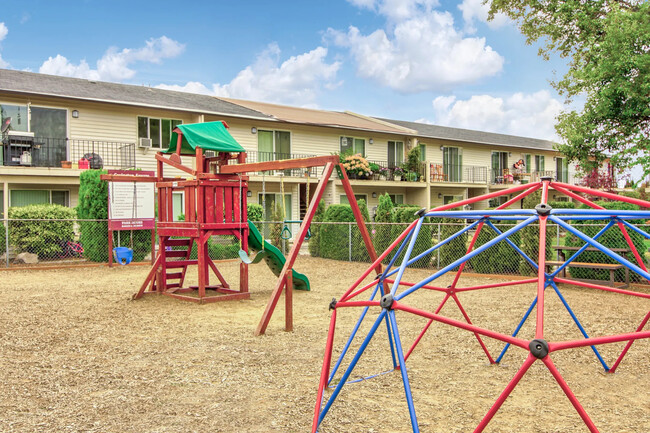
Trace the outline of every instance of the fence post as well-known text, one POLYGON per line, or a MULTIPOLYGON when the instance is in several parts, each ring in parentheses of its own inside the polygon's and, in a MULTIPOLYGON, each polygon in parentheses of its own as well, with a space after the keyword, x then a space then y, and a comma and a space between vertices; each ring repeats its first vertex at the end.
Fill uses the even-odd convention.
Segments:
MULTIPOLYGON (((556 245, 560 246, 560 227, 557 223, 556 226, 556 245)), ((559 256, 560 250, 558 249, 556 253, 557 257, 556 256, 556 260, 559 260, 559 256)))
MULTIPOLYGON (((441 234, 440 233, 441 228, 441 224, 442 223, 438 222, 437 233, 437 244, 441 243, 440 242, 440 238, 441 234)), ((437 269, 440 269, 440 248, 438 248, 437 251, 437 269)))
POLYGON ((8 269, 9 265, 9 231, 8 226, 9 228, 8 220, 9 222, 8 218, 5 218, 4 223, 5 221, 5 252, 6 266, 8 269))
POLYGON ((351 263, 352 259, 352 223, 349 223, 348 228, 349 226, 348 241, 349 239, 348 245, 349 243, 349 260, 351 263))

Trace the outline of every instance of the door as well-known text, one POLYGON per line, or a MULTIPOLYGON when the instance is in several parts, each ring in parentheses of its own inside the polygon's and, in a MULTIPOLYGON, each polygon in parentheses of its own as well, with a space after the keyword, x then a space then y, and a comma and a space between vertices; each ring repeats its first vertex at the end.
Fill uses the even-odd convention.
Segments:
POLYGON ((446 178, 450 182, 462 182, 462 149, 455 147, 444 147, 443 152, 443 172, 446 178))

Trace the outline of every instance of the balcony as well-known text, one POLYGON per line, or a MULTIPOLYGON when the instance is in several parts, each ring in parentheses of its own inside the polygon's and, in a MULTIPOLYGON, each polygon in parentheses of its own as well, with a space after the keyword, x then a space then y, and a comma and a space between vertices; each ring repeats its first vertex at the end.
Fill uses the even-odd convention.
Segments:
MULTIPOLYGON (((246 151, 246 162, 249 163, 266 162, 280 160, 285 160, 307 158, 319 156, 314 154, 299 154, 272 152, 246 151)), ((323 167, 311 167, 310 169, 302 168, 282 170, 272 170, 264 172, 264 176, 305 177, 308 169, 310 177, 317 177, 322 175, 323 167)), ((237 160, 229 160, 227 164, 237 164, 237 160)), ((257 175, 263 175, 260 171, 257 175)))
POLYGON ((487 184, 488 174, 488 169, 484 166, 475 166, 448 164, 438 164, 432 163, 430 166, 430 179, 432 183, 460 183, 483 184, 487 184))
POLYGON ((368 164, 375 164, 379 166, 379 172, 372 175, 369 179, 376 180, 387 180, 392 181, 396 180, 396 176, 404 181, 420 181, 426 178, 426 163, 423 162, 419 164, 414 174, 410 174, 403 170, 403 164, 401 164, 380 160, 368 160, 368 164))
POLYGON ((543 177, 549 177, 560 182, 576 185, 580 184, 581 178, 574 173, 566 171, 558 173, 555 171, 546 170, 540 171, 533 171, 529 173, 519 173, 513 170, 509 170, 505 171, 497 169, 491 169, 491 183, 494 185, 511 185, 517 183, 539 182, 543 177))
POLYGON ((19 137, 15 135, 3 139, 0 165, 9 166, 56 167, 62 167, 62 161, 78 162, 82 157, 88 160, 92 169, 108 168, 119 169, 131 169, 136 168, 135 153, 135 143, 130 143, 99 140, 78 140, 25 136, 19 137))

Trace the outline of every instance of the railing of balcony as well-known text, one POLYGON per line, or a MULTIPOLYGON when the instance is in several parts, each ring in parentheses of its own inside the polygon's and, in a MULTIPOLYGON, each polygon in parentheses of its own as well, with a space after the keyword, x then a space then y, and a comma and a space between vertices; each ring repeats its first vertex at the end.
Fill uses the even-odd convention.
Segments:
POLYGON ((426 163, 423 162, 418 165, 415 175, 411 174, 409 175, 406 170, 403 169, 403 164, 390 162, 383 160, 368 160, 368 164, 375 164, 379 166, 378 173, 373 173, 371 178, 377 180, 396 180, 395 176, 398 175, 403 181, 419 181, 426 178, 426 163))
MULTIPOLYGON (((315 157, 319 155, 311 154, 299 154, 272 152, 246 151, 246 162, 251 163, 264 162, 280 160, 284 160, 315 157)), ((308 170, 309 176, 315 178, 322 175, 323 167, 319 167, 303 168, 283 170, 273 170, 265 172, 264 175, 276 176, 305 177, 308 170)), ((228 164, 236 164, 237 160, 229 160, 228 164)), ((261 172, 256 174, 262 175, 261 172)))
POLYGON ((74 140, 44 137, 36 137, 32 140, 24 141, 19 144, 4 144, 3 149, 4 153, 3 164, 8 165, 43 167, 62 167, 62 161, 71 161, 76 162, 84 156, 90 163, 90 168, 112 168, 125 169, 136 168, 135 153, 135 144, 131 143, 95 140, 74 140))
POLYGON ((488 175, 488 169, 484 166, 472 166, 456 164, 440 164, 432 163, 430 168, 431 172, 431 182, 438 182, 463 183, 487 183, 488 175))

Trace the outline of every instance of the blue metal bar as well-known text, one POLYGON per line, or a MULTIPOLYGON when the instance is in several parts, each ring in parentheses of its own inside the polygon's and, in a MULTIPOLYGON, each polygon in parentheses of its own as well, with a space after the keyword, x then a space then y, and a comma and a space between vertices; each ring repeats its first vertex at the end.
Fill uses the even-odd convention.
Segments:
MULTIPOLYGON (((408 266, 427 255, 430 254, 439 248, 445 245, 461 235, 466 232, 477 226, 481 221, 477 221, 455 233, 451 236, 432 247, 409 261, 406 266, 408 266)), ((396 273, 398 271, 394 270, 389 273, 381 278, 386 278, 396 273)))
POLYGON ((412 231, 412 235, 410 240, 409 245, 400 265, 398 273, 394 281, 393 285, 391 289, 391 294, 394 296, 399 286, 402 277, 407 265, 410 256, 412 252, 424 219, 425 218, 421 217, 412 231))
POLYGON ((410 242, 410 238, 411 240, 413 233, 412 229, 407 236, 403 240, 395 254, 393 256, 389 263, 384 270, 380 279, 382 280, 398 271, 390 272, 390 270, 406 245, 410 242))
POLYGON ((419 433, 419 428, 413 402, 412 394, 407 372, 402 346, 397 326, 394 309, 387 312, 393 328, 393 336, 395 341, 404 388, 405 393, 410 416, 413 433, 419 433))
MULTIPOLYGON (((585 244, 573 255, 560 266, 559 266, 557 270, 550 275, 553 279, 557 275, 579 256, 583 252, 588 248, 589 244, 585 244)), ((593 237, 594 241, 596 239, 606 232, 610 228, 616 223, 614 221, 610 221, 604 228, 593 237)))
POLYGON ((520 230, 533 222, 539 219, 537 213, 525 221, 520 223, 511 229, 500 235, 473 251, 458 259, 449 265, 445 267, 419 283, 418 283, 396 296, 396 299, 399 300, 407 296, 418 289, 441 276, 480 253, 484 251, 505 238, 520 230))
POLYGON ((625 226, 629 228, 648 239, 650 239, 650 233, 647 233, 643 231, 642 230, 626 221, 621 221, 625 226))
POLYGON ((610 250, 610 249, 596 241, 570 225, 551 215, 549 218, 556 223, 599 250, 603 253, 632 270, 646 279, 650 279, 650 274, 618 254, 610 250))
MULTIPOLYGON (((526 254, 515 244, 508 238, 505 238, 506 242, 513 248, 536 270, 538 270, 538 264, 526 254)), ((502 233, 498 228, 489 221, 486 221, 486 224, 495 231, 498 235, 502 233)))
POLYGON ((375 321, 372 327, 354 357, 350 364, 344 373, 332 394, 326 403, 319 416, 318 420, 318 424, 320 424, 343 387, 367 346, 371 340, 380 324, 386 315, 387 310, 383 309, 375 321))
MULTIPOLYGON (((368 306, 363 308, 359 318, 354 327, 338 359, 333 368, 327 383, 329 385, 333 379, 353 340, 362 322, 366 315, 369 308, 368 306)), ((375 297, 381 283, 379 281, 371 295, 369 300, 373 300, 375 297)))
MULTIPOLYGON (((565 299, 554 282, 549 283, 558 296, 568 312, 571 316, 577 326, 584 337, 588 339, 589 337, 585 330, 565 299)), ((590 346, 596 355, 598 359, 604 368, 606 372, 610 369, 600 354, 596 347, 592 345, 590 346)))
POLYGON ((360 378, 347 381, 346 384, 350 384, 357 383, 367 380, 384 375, 392 372, 396 370, 394 368, 393 370, 389 370, 375 374, 360 378))
MULTIPOLYGON (((397 362, 394 348, 393 343, 392 334, 389 320, 386 317, 387 337, 388 335, 389 346, 391 351, 391 355, 393 364, 393 368, 397 368, 397 362)), ((382 297, 386 294, 383 288, 383 281, 381 281, 380 284, 380 293, 382 297)))
MULTIPOLYGON (((512 336, 516 337, 518 333, 526 321, 537 303, 537 295, 534 300, 531 304, 513 333, 512 336)), ((502 350, 495 362, 498 364, 501 360, 510 346, 510 343, 507 343, 502 350)))

